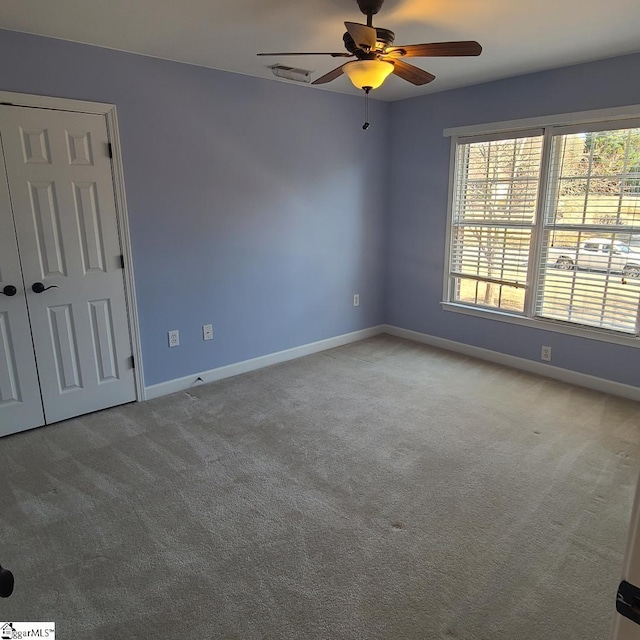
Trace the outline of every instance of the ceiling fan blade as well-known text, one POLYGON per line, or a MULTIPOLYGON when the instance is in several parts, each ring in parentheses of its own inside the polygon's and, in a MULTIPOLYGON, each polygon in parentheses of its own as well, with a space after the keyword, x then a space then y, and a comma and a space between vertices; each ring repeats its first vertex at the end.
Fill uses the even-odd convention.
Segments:
POLYGON ((344 22, 345 26, 349 34, 358 48, 363 50, 366 52, 375 49, 377 37, 376 29, 362 24, 350 22, 344 22))
POLYGON ((457 41, 455 42, 446 42, 395 46, 389 47, 385 51, 385 55, 405 57, 440 57, 463 56, 478 56, 482 51, 482 47, 477 41, 457 41))
POLYGON ((313 82, 311 84, 315 85, 328 83, 337 78, 343 74, 343 65, 333 70, 317 79, 313 82))
POLYGON ((394 66, 393 73, 403 79, 417 86, 427 84, 435 79, 434 75, 419 68, 399 60, 390 61, 394 66))
POLYGON ((336 53, 336 52, 331 53, 325 52, 278 52, 274 53, 258 53, 257 56, 292 56, 315 55, 326 55, 334 57, 353 57, 353 54, 345 52, 336 53))

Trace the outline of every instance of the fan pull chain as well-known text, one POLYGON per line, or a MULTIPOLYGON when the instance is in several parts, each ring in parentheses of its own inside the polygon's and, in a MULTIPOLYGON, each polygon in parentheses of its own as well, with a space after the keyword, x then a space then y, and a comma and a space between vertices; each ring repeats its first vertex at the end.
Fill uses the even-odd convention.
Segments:
POLYGON ((369 119, 369 93, 372 87, 364 87, 365 95, 365 121, 362 127, 363 130, 367 130, 370 126, 369 119))

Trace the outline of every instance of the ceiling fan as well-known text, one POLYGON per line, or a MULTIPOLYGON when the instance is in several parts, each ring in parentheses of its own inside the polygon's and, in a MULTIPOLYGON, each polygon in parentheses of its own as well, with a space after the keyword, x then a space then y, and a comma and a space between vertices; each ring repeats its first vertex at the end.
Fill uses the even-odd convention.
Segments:
POLYGON ((260 56, 315 55, 327 55, 337 58, 354 58, 358 59, 344 64, 315 80, 312 84, 318 85, 328 83, 345 73, 357 88, 363 89, 367 95, 371 89, 379 88, 389 74, 393 74, 417 86, 427 84, 435 79, 434 75, 402 60, 406 57, 431 57, 478 56, 482 51, 481 45, 475 41, 462 41, 404 45, 394 45, 395 34, 390 30, 378 27, 373 28, 372 18, 382 7, 384 0, 357 0, 361 12, 367 16, 367 25, 351 22, 344 22, 347 31, 342 38, 347 52, 321 53, 315 52, 257 53, 260 56))

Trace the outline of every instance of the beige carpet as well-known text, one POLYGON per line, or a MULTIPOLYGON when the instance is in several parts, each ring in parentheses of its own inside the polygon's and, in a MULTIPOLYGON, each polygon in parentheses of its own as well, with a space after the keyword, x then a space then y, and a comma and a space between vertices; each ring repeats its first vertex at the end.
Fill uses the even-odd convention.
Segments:
POLYGON ((640 455, 640 431, 637 404, 382 335, 366 341, 146 403, 122 407, 0 440, 0 562, 16 572, 16 594, 0 603, 0 619, 56 621, 60 638, 113 640, 124 638, 194 638, 299 640, 334 639, 605 640, 608 636, 640 455))

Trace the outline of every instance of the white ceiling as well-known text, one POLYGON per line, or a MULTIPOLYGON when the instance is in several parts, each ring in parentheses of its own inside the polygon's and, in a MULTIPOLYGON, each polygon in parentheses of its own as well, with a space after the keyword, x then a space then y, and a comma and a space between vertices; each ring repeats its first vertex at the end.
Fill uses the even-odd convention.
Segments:
MULTIPOLYGON (((278 63, 314 70, 313 79, 340 65, 341 60, 328 57, 289 57, 259 58, 255 54, 262 51, 342 51, 343 21, 367 22, 354 0, 2 0, 0 28, 39 34, 215 68, 285 82, 274 78, 267 65, 278 63)), ((387 0, 373 24, 396 32, 396 45, 453 40, 477 40, 485 47, 480 58, 416 59, 406 60, 437 75, 436 81, 418 88, 392 75, 371 97, 386 100, 395 100, 539 70, 640 51, 640 1, 631 0, 387 0)), ((348 93, 358 93, 344 76, 329 84, 307 90, 330 90, 348 93)))

